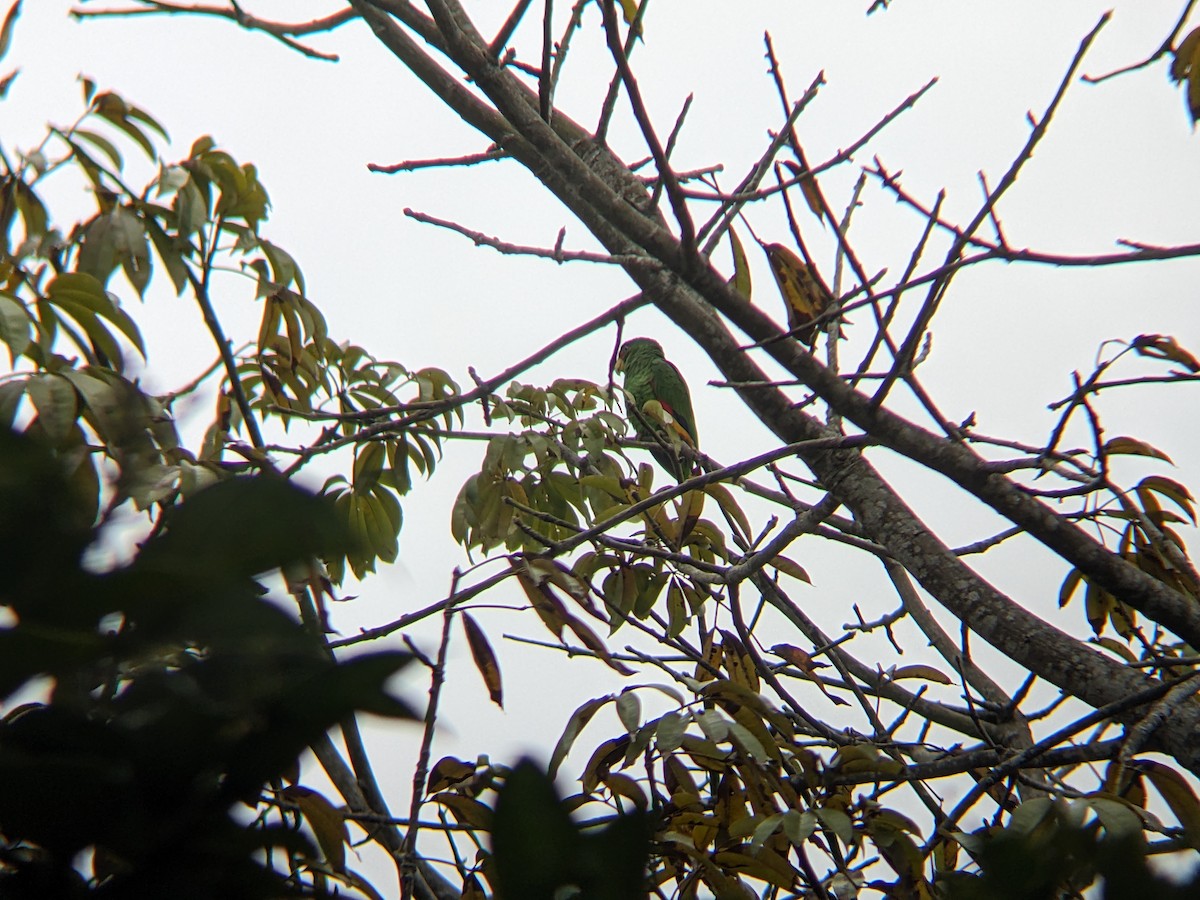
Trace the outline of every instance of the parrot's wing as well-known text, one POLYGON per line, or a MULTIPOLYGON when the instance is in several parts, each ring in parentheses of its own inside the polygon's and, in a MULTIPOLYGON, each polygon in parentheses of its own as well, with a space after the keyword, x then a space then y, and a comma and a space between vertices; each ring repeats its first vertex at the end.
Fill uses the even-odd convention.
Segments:
POLYGON ((651 388, 653 396, 671 416, 674 421, 673 429, 683 441, 693 447, 697 446, 696 432, 688 388, 679 370, 668 361, 662 359, 651 374, 651 388))

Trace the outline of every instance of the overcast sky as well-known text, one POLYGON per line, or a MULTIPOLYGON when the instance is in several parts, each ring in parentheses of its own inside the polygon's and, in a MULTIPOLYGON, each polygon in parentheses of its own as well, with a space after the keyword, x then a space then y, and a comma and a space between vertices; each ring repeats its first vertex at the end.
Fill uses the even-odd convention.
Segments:
MULTIPOLYGON (((242 33, 228 21, 180 17, 74 23, 63 0, 27 1, 7 63, 23 69, 0 113, 5 146, 33 146, 45 122, 70 123, 80 110, 79 72, 155 114, 173 136, 167 159, 183 157, 194 138, 209 133, 238 159, 256 163, 274 206, 265 234, 295 255, 334 335, 411 366, 439 365, 465 384, 469 365, 487 377, 634 291, 619 270, 505 257, 402 215, 408 206, 515 243, 550 245, 565 225, 567 248, 593 248, 582 228, 513 163, 389 176, 369 173, 366 164, 480 152, 487 142, 452 117, 356 22, 311 42, 341 62, 309 61, 262 34, 242 33)), ((821 182, 834 209, 844 207, 859 171, 875 154, 927 203, 944 187, 949 218, 968 220, 980 201, 979 170, 994 184, 1028 136, 1027 110, 1043 110, 1082 39, 1113 1, 1057 3, 895 0, 890 11, 866 17, 867 0, 746 2, 655 0, 633 63, 653 114, 666 132, 689 92, 696 96, 674 160, 683 169, 720 162, 731 185, 760 154, 781 113, 764 62, 763 31, 769 29, 795 96, 823 70, 827 83, 798 124, 812 162, 848 145, 932 76, 940 83, 847 165, 826 174, 821 182)), ((922 370, 928 387, 954 421, 975 411, 982 431, 1039 444, 1055 422, 1045 405, 1068 394, 1072 369, 1087 375, 1101 341, 1160 331, 1200 349, 1195 262, 1086 271, 994 264, 962 274, 934 325, 933 354, 922 370)), ((1011 244, 1052 252, 1083 254, 1114 251, 1119 237, 1163 245, 1197 241, 1200 159, 1182 98, 1161 63, 1100 85, 1074 84, 1050 134, 999 209, 1011 244)), ((500 631, 545 637, 532 615, 484 613, 502 656, 508 711, 491 708, 461 642, 455 647, 439 754, 511 756, 521 749, 549 750, 575 704, 612 687, 601 668, 499 640, 500 631)), ((400 563, 352 591, 359 599, 335 610, 335 624, 347 635, 442 598, 463 555, 449 537, 448 510, 463 480, 478 467, 482 444, 453 445, 432 483, 418 486, 406 501, 400 563)), ((644 310, 627 327, 660 340, 691 381, 703 449, 726 464, 770 448, 769 436, 732 398, 706 383, 716 371, 663 317, 644 310)), ((160 280, 144 308, 134 309, 152 347, 145 380, 158 390, 179 387, 214 358, 194 311, 160 280)), ((1197 474, 1195 391, 1175 387, 1101 402, 1110 434, 1136 434, 1171 453, 1185 482, 1197 474)), ((799 597, 832 628, 847 620, 851 602, 876 616, 896 605, 879 577, 814 541, 793 549, 815 580, 799 597)), ((1119 2, 1082 69, 1099 74, 1148 56, 1168 34, 1182 7, 1180 0, 1119 2)), ((1063 568, 1029 542, 988 555, 979 568, 1014 597, 1077 634, 1085 628, 1081 609, 1052 609, 1063 568)), ((901 272, 923 223, 870 183, 850 234, 869 271, 901 272)), ((904 478, 911 502, 950 544, 980 539, 999 525, 934 478, 879 453, 872 460, 904 478)), ((593 9, 556 99, 582 124, 594 124, 608 71, 593 9)), ((544 384, 560 376, 605 379, 612 331, 590 337, 522 378, 544 384)), ((415 729, 383 737, 389 789, 406 797, 415 729)), ((245 1, 250 13, 295 21, 330 12, 335 3, 245 1)), ((221 298, 229 330, 253 338, 259 310, 247 294, 221 298)), ((92 204, 80 183, 60 178, 53 189, 62 220, 92 204)), ((783 317, 763 259, 753 252, 756 303, 783 317)), ((788 240, 781 211, 773 207, 749 212, 764 240, 788 240)), ((646 155, 622 114, 612 142, 626 160, 646 155)), ((467 2, 487 34, 505 15, 505 3, 467 2)), ((816 257, 832 270, 833 242, 809 219, 816 257)), ((537 58, 536 34, 525 29, 514 42, 521 58, 537 58)), ((206 425, 207 406, 188 424, 195 434, 206 425)), ((492 595, 495 601, 520 603, 511 590, 492 595)), ((897 392, 898 410, 917 414, 897 392)))

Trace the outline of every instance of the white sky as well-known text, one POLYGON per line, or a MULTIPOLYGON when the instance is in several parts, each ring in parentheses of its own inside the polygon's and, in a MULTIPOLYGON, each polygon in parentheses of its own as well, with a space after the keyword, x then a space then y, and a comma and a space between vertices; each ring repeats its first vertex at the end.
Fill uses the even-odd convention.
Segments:
MULTIPOLYGON (((569 248, 593 248, 582 228, 512 163, 390 176, 368 173, 366 164, 480 152, 488 143, 452 118, 358 22, 311 42, 343 57, 337 64, 306 60, 262 34, 240 33, 230 22, 183 17, 75 23, 64 0, 27 1, 7 63, 23 69, 0 114, 4 145, 27 148, 40 139, 42 122, 71 122, 80 109, 79 72, 157 116, 176 141, 166 158, 183 157, 194 138, 210 133, 240 161, 254 161, 274 203, 264 234, 296 256, 333 335, 413 368, 438 364, 464 384, 470 364, 485 378, 634 291, 620 271, 506 257, 402 216, 407 206, 516 243, 551 245, 564 224, 569 248)), ((633 62, 652 112, 666 132, 689 91, 696 97, 674 161, 683 169, 723 161, 731 185, 760 154, 781 113, 763 58, 762 31, 770 30, 794 97, 823 69, 828 84, 798 123, 811 161, 821 161, 852 141, 935 74, 940 84, 847 165, 822 177, 832 207, 843 208, 859 169, 875 154, 926 202, 947 188, 946 216, 966 222, 980 203, 979 169, 993 186, 1028 135, 1027 109, 1040 115, 1082 39, 1112 2, 894 2, 891 11, 866 18, 867 0, 832 3, 655 0, 633 62)), ((1038 444, 1055 422, 1045 405, 1069 393, 1071 370, 1088 374, 1100 341, 1160 331, 1200 350, 1196 262, 1080 270, 994 264, 962 274, 934 324, 934 354, 920 372, 950 419, 976 411, 981 431, 1038 444)), ((1197 147, 1181 98, 1161 63, 1099 86, 1074 84, 1055 124, 999 210, 1012 245, 1064 253, 1110 253, 1119 237, 1160 244, 1195 242, 1200 193, 1197 147)), ((460 638, 455 645, 435 755, 512 757, 523 748, 548 753, 573 707, 617 685, 599 666, 499 640, 501 631, 545 638, 532 614, 483 612, 505 672, 506 713, 491 707, 460 638)), ((444 597, 453 567, 465 561, 449 534, 449 508, 464 479, 478 468, 482 444, 452 446, 432 483, 418 485, 406 501, 400 563, 355 589, 360 599, 335 609, 335 624, 347 635, 444 597)), ((703 448, 726 464, 770 448, 768 435, 726 393, 704 384, 716 371, 664 318, 644 310, 627 327, 661 340, 691 383, 703 448)), ((1101 400, 1109 435, 1134 434, 1163 448, 1181 465, 1171 476, 1196 481, 1195 389, 1176 386, 1101 400)), ((125 295, 151 346, 146 383, 167 390, 187 381, 215 355, 194 311, 159 280, 145 307, 125 295)), ((896 605, 879 572, 810 538, 791 549, 815 580, 794 597, 834 631, 853 602, 874 618, 896 605)), ((1080 604, 1058 613, 1052 604, 1065 569, 1027 541, 979 560, 982 572, 1020 601, 1076 634, 1086 629, 1080 604)), ((1082 68, 1096 74, 1143 58, 1161 43, 1182 9, 1181 0, 1130 0, 1119 4, 1082 68)), ((907 499, 951 545, 985 537, 998 523, 937 478, 873 451, 875 464, 902 477, 907 499)), ((869 272, 901 272, 923 223, 869 183, 850 235, 869 272)), ((594 124, 608 71, 593 9, 556 99, 580 123, 594 124)), ((416 728, 372 731, 395 814, 406 809, 416 728)), ((604 380, 612 331, 585 340, 521 379, 542 384, 561 376, 604 380)), ((298 21, 331 11, 335 3, 245 1, 250 13, 298 21)), ((249 291, 222 299, 228 331, 252 339, 259 315, 249 291)), ((782 318, 782 306, 763 261, 752 247, 756 301, 782 318)), ((766 240, 788 240, 782 213, 774 206, 750 212, 756 231, 766 240)), ((78 183, 56 184, 60 221, 92 202, 78 183)), ((646 155, 621 114, 613 147, 628 160, 646 155)), ((505 2, 467 2, 487 33, 507 12, 505 2)), ((806 235, 831 275, 833 243, 809 218, 806 235)), ((583 737, 592 746, 620 728, 606 712, 583 737)), ((536 58, 536 34, 526 29, 514 42, 522 59, 536 58)), ((515 586, 489 595, 493 602, 519 603, 515 586)), ((920 658, 921 643, 909 632, 909 662, 920 658)), ((189 424, 198 435, 210 410, 205 406, 189 424)), ((1121 372, 1162 372, 1147 361, 1121 372)), ((898 390, 897 409, 918 415, 898 390)), ((869 637, 853 646, 870 661, 869 637)), ((869 332, 864 318, 850 336, 869 332)), ((1132 479, 1153 469, 1132 466, 1132 479)))

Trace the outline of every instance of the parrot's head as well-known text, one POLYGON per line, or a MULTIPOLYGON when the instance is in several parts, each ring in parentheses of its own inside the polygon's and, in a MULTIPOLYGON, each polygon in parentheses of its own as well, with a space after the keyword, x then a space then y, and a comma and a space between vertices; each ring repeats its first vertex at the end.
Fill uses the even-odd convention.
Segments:
POLYGON ((618 353, 615 368, 618 373, 624 372, 628 367, 631 361, 641 358, 653 357, 664 358, 664 353, 662 347, 657 341, 647 338, 634 338, 622 345, 618 353))

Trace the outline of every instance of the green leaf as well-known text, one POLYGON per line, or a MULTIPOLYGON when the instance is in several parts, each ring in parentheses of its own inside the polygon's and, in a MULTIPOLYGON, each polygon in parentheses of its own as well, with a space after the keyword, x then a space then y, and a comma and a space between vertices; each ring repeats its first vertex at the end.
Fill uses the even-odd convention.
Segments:
POLYGON ((156 132, 165 141, 170 141, 169 134, 161 124, 147 112, 137 106, 127 105, 127 111, 128 117, 141 122, 156 132))
POLYGON ((127 277, 139 296, 143 296, 151 274, 150 252, 145 228, 140 220, 126 208, 118 206, 113 209, 112 214, 115 247, 127 277))
POLYGON ((361 445, 357 448, 353 469, 353 482, 355 494, 366 495, 373 489, 378 482, 386 459, 386 446, 380 441, 373 441, 361 445))
POLYGON ((52 374, 41 374, 30 377, 26 383, 26 391, 38 414, 38 421, 48 438, 54 446, 60 446, 64 444, 74 425, 78 414, 76 393, 70 383, 60 376, 52 374))
POLYGON ((180 238, 186 238, 197 232, 209 219, 209 202, 196 183, 194 179, 190 179, 177 190, 172 203, 172 208, 176 216, 176 232, 180 238))
MULTIPOLYGON (((105 92, 96 96, 93 102, 94 112, 130 137, 145 153, 152 162, 158 158, 153 144, 133 120, 141 118, 145 122, 145 115, 138 116, 136 109, 131 107, 118 95, 113 92, 105 92)), ((161 127, 155 127, 157 131, 161 132, 161 127)))
POLYGON ((280 247, 264 239, 259 239, 258 243, 270 263, 274 282, 281 287, 286 287, 294 281, 301 294, 305 292, 304 280, 297 264, 292 256, 280 247))
POLYGON ((1118 839, 1125 838, 1140 838, 1143 833, 1143 823, 1141 818, 1128 803, 1108 797, 1092 796, 1084 801, 1096 814, 1109 837, 1118 839))
POLYGON ((799 846, 813 834, 817 825, 817 818, 813 811, 807 810, 802 813, 793 809, 787 811, 784 815, 782 823, 784 834, 793 845, 799 846))
POLYGON ((574 883, 578 878, 577 858, 580 848, 580 833, 556 794, 553 781, 537 766, 526 758, 515 766, 498 793, 493 824, 493 856, 495 867, 497 892, 508 898, 553 898, 560 887, 574 883))
POLYGON ((88 329, 87 316, 80 313, 84 310, 112 323, 138 351, 144 360, 146 356, 144 341, 135 323, 114 301, 97 278, 89 273, 76 272, 60 274, 47 286, 47 300, 70 314, 84 329, 88 329))
POLYGON ((676 749, 681 746, 683 734, 687 723, 685 718, 678 712, 670 711, 662 716, 658 721, 656 729, 656 744, 659 751, 663 753, 667 753, 676 749))
POLYGON ((776 813, 765 817, 755 825, 750 843, 751 847, 756 849, 762 846, 780 827, 784 819, 784 814, 776 813))
POLYGON ((734 740, 741 750, 757 761, 764 763, 769 760, 769 755, 762 743, 751 731, 738 722, 730 721, 727 725, 730 738, 734 740))
POLYGON ((615 701, 618 717, 623 725, 630 734, 636 733, 641 725, 641 703, 636 694, 627 689, 618 694, 615 701))
POLYGON ((123 168, 123 159, 119 151, 114 144, 101 134, 84 128, 76 128, 70 133, 76 138, 84 140, 96 148, 108 158, 117 172, 123 168))
POLYGON ((68 300, 97 312, 110 307, 111 303, 100 280, 94 276, 86 273, 75 272, 57 275, 49 284, 46 291, 47 298, 53 303, 62 300, 68 300))
POLYGON ((147 218, 145 222, 146 228, 153 244, 174 285, 178 297, 188 285, 188 269, 184 259, 186 244, 179 246, 182 242, 170 237, 158 222, 152 218, 147 218))
POLYGON ((15 364, 16 359, 24 353, 29 344, 31 320, 23 304, 11 295, 0 293, 0 340, 6 344, 9 350, 10 363, 15 364))
POLYGON ((84 229, 80 246, 77 265, 79 272, 94 277, 102 287, 106 284, 117 265, 116 238, 111 217, 107 215, 97 215, 84 229))
POLYGON ((303 491, 276 477, 235 477, 205 489, 168 513, 165 531, 146 543, 140 559, 144 565, 162 566, 167 564, 201 577, 212 571, 252 576, 291 562, 347 548, 347 534, 338 526, 327 501, 303 491))
POLYGON ((553 778, 556 774, 559 767, 569 753, 575 741, 582 730, 599 709, 614 699, 611 695, 588 700, 573 712, 552 753, 548 767, 549 776, 553 778))
POLYGON ((814 810, 817 818, 823 826, 839 838, 845 846, 853 845, 855 838, 855 833, 853 823, 849 815, 842 810, 830 807, 822 807, 814 810))
POLYGON ((1020 835, 1028 835, 1050 815, 1055 807, 1054 801, 1047 797, 1035 797, 1020 804, 1012 813, 1008 825, 1008 829, 1020 835))
POLYGON ((0 427, 11 429, 22 398, 25 392, 25 379, 0 382, 0 427))

